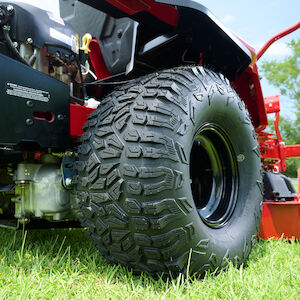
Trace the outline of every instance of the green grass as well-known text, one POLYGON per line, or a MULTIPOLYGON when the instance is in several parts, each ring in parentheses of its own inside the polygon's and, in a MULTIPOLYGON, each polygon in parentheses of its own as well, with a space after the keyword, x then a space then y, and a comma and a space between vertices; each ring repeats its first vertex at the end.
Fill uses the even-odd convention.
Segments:
POLYGON ((185 281, 181 276, 171 279, 154 278, 146 274, 135 276, 128 269, 118 266, 110 266, 96 251, 82 230, 59 230, 31 231, 24 234, 0 229, 0 299, 119 299, 217 299, 221 298, 228 299, 300 299, 300 242, 267 241, 259 242, 252 253, 247 267, 238 269, 231 267, 217 276, 208 275, 202 280, 191 278, 185 281))

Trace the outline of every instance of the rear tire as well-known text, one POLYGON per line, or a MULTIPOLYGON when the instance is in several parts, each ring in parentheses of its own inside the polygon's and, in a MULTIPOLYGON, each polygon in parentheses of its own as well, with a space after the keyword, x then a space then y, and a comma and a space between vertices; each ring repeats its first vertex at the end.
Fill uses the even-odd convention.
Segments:
POLYGON ((102 102, 98 110, 92 113, 86 125, 79 152, 79 160, 76 164, 79 178, 75 199, 79 205, 80 220, 96 246, 108 261, 131 267, 136 271, 186 273, 188 264, 190 273, 200 273, 224 269, 230 261, 239 266, 245 262, 256 240, 260 221, 262 196, 262 182, 259 150, 254 129, 244 104, 224 77, 201 67, 182 67, 146 76, 134 84, 126 85, 115 91, 102 102))

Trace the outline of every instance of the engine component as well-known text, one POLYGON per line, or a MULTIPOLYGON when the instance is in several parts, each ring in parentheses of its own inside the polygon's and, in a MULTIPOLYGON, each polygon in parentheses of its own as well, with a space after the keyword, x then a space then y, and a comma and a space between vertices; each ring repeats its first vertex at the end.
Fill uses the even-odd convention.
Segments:
POLYGON ((15 188, 15 196, 12 200, 15 204, 15 218, 25 221, 31 217, 41 218, 58 221, 72 216, 70 208, 69 193, 62 185, 62 174, 61 174, 59 161, 54 156, 48 155, 44 155, 41 164, 24 162, 19 164, 16 171, 15 176, 16 187, 15 188))
POLYGON ((15 58, 23 63, 30 65, 35 69, 53 77, 68 84, 75 79, 78 69, 78 65, 75 58, 79 50, 79 43, 78 36, 72 26, 64 22, 63 19, 51 13, 25 3, 16 3, 2 2, 0 6, 0 25, 2 28, 0 35, 0 39, 6 42, 6 48, 0 49, 1 53, 15 58))

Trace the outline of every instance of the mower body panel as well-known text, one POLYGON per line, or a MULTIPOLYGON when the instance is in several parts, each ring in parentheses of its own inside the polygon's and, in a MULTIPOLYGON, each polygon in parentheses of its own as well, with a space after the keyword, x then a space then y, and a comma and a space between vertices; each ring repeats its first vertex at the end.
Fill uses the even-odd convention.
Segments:
POLYGON ((209 44, 214 48, 214 53, 211 53, 212 57, 214 54, 214 59, 216 66, 224 64, 225 65, 222 73, 230 79, 234 79, 236 76, 241 74, 248 66, 251 62, 252 58, 252 53, 243 42, 228 29, 204 6, 200 2, 202 1, 192 0, 154 0, 157 2, 177 6, 179 13, 178 25, 180 22, 187 23, 191 22, 192 27, 195 27, 199 36, 199 43, 207 42, 209 44), (202 32, 204 28, 205 32, 202 32))
POLYGON ((263 239, 271 239, 269 238, 278 239, 289 239, 300 240, 300 202, 299 198, 294 198, 296 199, 292 201, 276 202, 264 202, 263 207, 260 228, 259 237, 263 239))
POLYGON ((70 132, 69 128, 70 118, 69 91, 69 87, 63 83, 34 69, 4 55, 0 54, 0 63, 1 67, 0 78, 0 96, 2 117, 0 119, 0 126, 1 130, 0 141, 0 145, 9 146, 19 146, 23 145, 26 148, 50 148, 63 149, 70 146, 70 132))

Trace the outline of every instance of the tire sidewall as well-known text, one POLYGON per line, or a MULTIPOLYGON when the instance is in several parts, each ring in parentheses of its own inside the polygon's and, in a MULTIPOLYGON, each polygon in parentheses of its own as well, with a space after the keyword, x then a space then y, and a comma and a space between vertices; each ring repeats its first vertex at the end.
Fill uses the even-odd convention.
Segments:
MULTIPOLYGON (((248 247, 247 243, 252 242, 257 234, 259 215, 258 207, 261 201, 261 193, 258 186, 260 175, 260 160, 257 154, 258 149, 255 132, 244 104, 239 98, 234 91, 227 87, 228 91, 224 94, 219 93, 207 94, 203 96, 203 101, 199 102, 193 97, 193 93, 189 94, 190 101, 195 109, 195 114, 197 117, 194 123, 190 121, 188 133, 184 138, 184 144, 189 145, 186 150, 188 154, 188 160, 189 160, 194 137, 200 127, 206 124, 214 124, 220 127, 226 134, 229 138, 236 157, 243 157, 238 161, 239 179, 238 193, 236 205, 232 214, 228 221, 223 227, 216 229, 209 227, 203 222, 198 213, 194 202, 192 193, 188 182, 186 182, 183 188, 193 208, 192 217, 195 230, 195 234, 199 236, 199 240, 195 239, 196 243, 193 247, 197 248, 197 241, 206 239, 210 241, 208 254, 214 253, 218 258, 222 257, 226 254, 227 258, 231 260, 238 256, 240 263, 244 261, 249 253, 245 253, 248 247)), ((187 167, 184 171, 186 177, 190 174, 187 167)), ((210 83, 210 87, 215 87, 215 83, 210 83)), ((203 257, 203 261, 207 260, 207 257, 203 257)))

